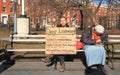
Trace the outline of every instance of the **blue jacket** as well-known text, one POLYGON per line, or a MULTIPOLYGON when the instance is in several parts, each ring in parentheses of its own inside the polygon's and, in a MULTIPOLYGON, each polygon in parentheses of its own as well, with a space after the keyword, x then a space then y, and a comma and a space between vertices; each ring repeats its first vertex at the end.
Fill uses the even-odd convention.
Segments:
MULTIPOLYGON (((96 44, 96 40, 94 39, 92 39, 92 29, 93 25, 92 27, 87 29, 83 32, 81 36, 81 40, 79 40, 87 45, 95 45, 96 44)), ((103 43, 106 44, 108 43, 108 35, 106 34, 101 34, 100 36, 103 43)))

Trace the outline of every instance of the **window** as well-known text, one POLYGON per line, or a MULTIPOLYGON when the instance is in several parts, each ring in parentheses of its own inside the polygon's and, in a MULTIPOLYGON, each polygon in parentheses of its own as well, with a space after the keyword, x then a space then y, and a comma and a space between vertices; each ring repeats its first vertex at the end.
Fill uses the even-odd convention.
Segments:
POLYGON ((6 8, 7 7, 3 6, 3 12, 6 12, 6 8))
POLYGON ((6 0, 3 0, 3 2, 6 2, 6 0))
POLYGON ((20 4, 20 0, 18 0, 18 4, 20 4))
POLYGON ((52 22, 51 21, 51 18, 48 18, 48 23, 52 22))
POLYGON ((10 10, 10 12, 13 12, 13 7, 11 7, 10 10))
POLYGON ((48 15, 50 15, 50 9, 48 9, 48 15))
POLYGON ((67 15, 70 16, 70 12, 69 10, 67 15))
POLYGON ((36 22, 39 23, 39 17, 36 17, 36 22))
POLYGON ((13 3, 13 0, 10 0, 10 3, 13 3))

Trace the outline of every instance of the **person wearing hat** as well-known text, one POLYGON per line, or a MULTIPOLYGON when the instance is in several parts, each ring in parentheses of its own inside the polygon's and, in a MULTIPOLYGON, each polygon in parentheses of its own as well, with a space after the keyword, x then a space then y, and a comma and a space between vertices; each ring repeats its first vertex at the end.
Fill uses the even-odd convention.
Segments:
POLYGON ((91 73, 92 71, 92 66, 97 65, 97 69, 98 69, 105 72, 104 66, 106 58, 106 52, 103 46, 106 42, 107 44, 107 36, 108 35, 104 34, 104 30, 105 30, 103 26, 101 25, 95 25, 87 29, 82 33, 81 40, 79 40, 85 44, 85 45, 83 49, 84 49, 85 55, 86 59, 85 57, 86 61, 86 67, 85 71, 88 73, 91 73))

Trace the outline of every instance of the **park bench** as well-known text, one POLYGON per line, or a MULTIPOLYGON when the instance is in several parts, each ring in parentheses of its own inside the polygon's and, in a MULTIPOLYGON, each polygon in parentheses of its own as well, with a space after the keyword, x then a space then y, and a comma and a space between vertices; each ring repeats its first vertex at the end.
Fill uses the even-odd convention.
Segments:
MULTIPOLYGON (((21 51, 19 52, 24 51, 40 51, 44 52, 46 50, 44 49, 40 49, 42 48, 36 49, 32 48, 34 49, 15 49, 14 47, 14 43, 36 43, 40 44, 41 43, 45 43, 45 35, 19 35, 14 34, 10 35, 10 37, 9 42, 11 43, 7 44, 6 44, 5 48, 5 52, 6 56, 10 55, 7 53, 15 51, 21 51), (12 48, 8 49, 8 45, 10 45, 11 47, 12 48)), ((114 55, 116 52, 120 52, 120 50, 115 50, 114 44, 120 43, 120 39, 119 41, 120 37, 120 35, 108 35, 109 39, 108 42, 109 40, 109 44, 105 45, 105 48, 107 52, 108 58, 107 64, 108 63, 109 64, 110 62, 111 65, 112 70, 114 68, 113 65, 112 59, 114 55)), ((77 35, 76 37, 78 40, 81 36, 82 35, 77 35)), ((84 51, 82 48, 81 50, 77 50, 77 52, 83 52, 84 51)), ((10 58, 9 56, 7 60, 10 60, 10 58)))
POLYGON ((0 38, 0 66, 3 62, 7 61, 5 60, 7 59, 4 51, 5 51, 5 45, 8 43, 4 40, 1 40, 0 38))

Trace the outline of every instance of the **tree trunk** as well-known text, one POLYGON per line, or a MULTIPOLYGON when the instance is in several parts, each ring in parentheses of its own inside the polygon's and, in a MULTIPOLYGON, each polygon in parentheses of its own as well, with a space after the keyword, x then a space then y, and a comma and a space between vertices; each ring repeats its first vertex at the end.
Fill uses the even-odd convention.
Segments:
POLYGON ((83 21, 84 17, 83 16, 83 12, 84 11, 80 10, 81 17, 81 21, 80 28, 82 31, 84 29, 83 24, 84 26, 83 21))

